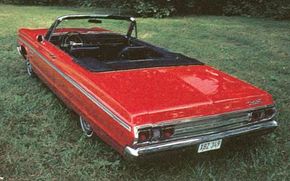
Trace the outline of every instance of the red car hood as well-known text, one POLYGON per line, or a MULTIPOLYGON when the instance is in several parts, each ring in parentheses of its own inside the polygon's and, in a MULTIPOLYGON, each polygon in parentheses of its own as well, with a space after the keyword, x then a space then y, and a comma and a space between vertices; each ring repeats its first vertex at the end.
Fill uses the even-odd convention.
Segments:
POLYGON ((193 117, 223 113, 253 107, 272 104, 272 98, 268 93, 249 84, 206 65, 196 66, 165 67, 163 68, 154 68, 124 71, 97 73, 90 77, 97 87, 98 91, 102 92, 101 99, 109 104, 109 106, 115 110, 123 110, 123 116, 134 125, 155 123, 163 121, 189 117, 193 117), (256 102, 256 105, 251 105, 251 102, 256 102))

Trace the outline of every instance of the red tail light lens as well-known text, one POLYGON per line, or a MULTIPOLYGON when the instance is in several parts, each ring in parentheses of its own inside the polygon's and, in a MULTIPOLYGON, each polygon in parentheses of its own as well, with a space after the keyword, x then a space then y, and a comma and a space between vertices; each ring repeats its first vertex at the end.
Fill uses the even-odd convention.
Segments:
POLYGON ((259 110, 257 111, 253 111, 251 115, 251 121, 253 122, 258 121, 262 119, 263 111, 259 110))
POLYGON ((174 128, 172 127, 166 127, 162 129, 161 134, 162 139, 167 139, 171 137, 174 133, 174 128))
POLYGON ((139 131, 138 138, 138 142, 140 143, 145 142, 150 140, 152 135, 151 130, 152 129, 145 129, 147 130, 143 130, 139 131))
POLYGON ((265 119, 271 119, 275 114, 276 113, 276 109, 274 107, 272 108, 268 108, 266 109, 253 111, 251 115, 251 119, 249 119, 253 122, 258 121, 265 119))
POLYGON ((274 108, 269 108, 265 110, 264 117, 266 119, 272 118, 275 114, 276 113, 276 109, 274 108))

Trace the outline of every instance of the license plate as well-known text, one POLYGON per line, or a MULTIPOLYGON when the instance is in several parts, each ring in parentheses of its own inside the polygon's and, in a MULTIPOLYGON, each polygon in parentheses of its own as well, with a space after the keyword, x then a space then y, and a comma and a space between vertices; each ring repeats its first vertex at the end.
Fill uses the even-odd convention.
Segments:
POLYGON ((203 143, 200 144, 198 148, 198 153, 204 152, 212 150, 216 150, 220 148, 222 143, 222 139, 217 140, 203 143))

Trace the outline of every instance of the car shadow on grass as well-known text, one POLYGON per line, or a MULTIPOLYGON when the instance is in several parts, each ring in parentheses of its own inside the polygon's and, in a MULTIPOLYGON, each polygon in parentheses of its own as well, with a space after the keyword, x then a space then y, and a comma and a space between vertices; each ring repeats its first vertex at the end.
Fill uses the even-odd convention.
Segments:
POLYGON ((229 160, 237 158, 241 158, 243 160, 247 160, 256 150, 260 150, 264 147, 266 148, 269 143, 268 143, 267 135, 257 139, 249 139, 245 138, 232 140, 233 141, 224 142, 221 149, 202 153, 197 153, 197 147, 190 147, 190 148, 173 151, 168 151, 134 160, 127 161, 123 159, 122 163, 128 166, 128 170, 133 166, 141 170, 145 170, 152 169, 167 172, 168 170, 163 168, 177 169, 175 170, 180 172, 180 169, 187 165, 187 166, 194 167, 201 164, 207 164, 213 166, 218 167, 218 165, 223 164, 225 160, 229 160))

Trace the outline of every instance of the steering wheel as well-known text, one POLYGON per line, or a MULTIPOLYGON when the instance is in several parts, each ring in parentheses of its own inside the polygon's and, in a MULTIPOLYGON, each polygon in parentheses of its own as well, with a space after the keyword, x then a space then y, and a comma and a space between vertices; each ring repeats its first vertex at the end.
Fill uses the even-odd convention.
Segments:
POLYGON ((72 46, 82 46, 83 44, 83 40, 80 35, 82 35, 78 32, 69 32, 64 35, 63 35, 61 43, 61 47, 67 50, 70 50, 72 46))

